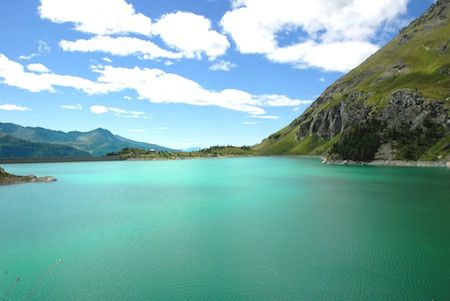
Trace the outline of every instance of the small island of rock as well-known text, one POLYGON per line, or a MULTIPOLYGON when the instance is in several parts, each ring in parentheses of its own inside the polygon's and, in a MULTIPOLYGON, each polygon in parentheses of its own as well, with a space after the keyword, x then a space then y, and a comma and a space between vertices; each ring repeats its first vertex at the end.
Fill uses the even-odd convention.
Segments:
POLYGON ((51 176, 37 177, 33 175, 25 176, 18 176, 7 173, 4 169, 0 167, 0 185, 9 185, 13 184, 30 183, 48 183, 57 181, 57 179, 51 176))

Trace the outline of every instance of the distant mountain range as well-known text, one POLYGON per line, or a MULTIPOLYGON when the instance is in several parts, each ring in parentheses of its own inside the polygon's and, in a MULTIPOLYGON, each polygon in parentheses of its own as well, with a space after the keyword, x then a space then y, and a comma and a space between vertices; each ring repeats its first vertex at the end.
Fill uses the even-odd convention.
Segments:
POLYGON ((253 147, 254 152, 264 155, 325 155, 332 160, 348 160, 361 161, 384 160, 450 160, 450 0, 437 0, 427 12, 400 32, 398 36, 359 66, 332 84, 304 113, 283 129, 271 135, 261 143, 253 147))
POLYGON ((111 152, 117 152, 125 148, 138 148, 148 150, 163 151, 167 151, 171 152, 175 150, 163 146, 130 140, 114 134, 107 130, 100 128, 87 132, 82 132, 74 131, 68 132, 56 131, 38 127, 25 127, 10 123, 0 123, 0 158, 5 158, 46 157, 76 157, 103 156, 111 152))
POLYGON ((181 151, 185 152, 196 152, 201 150, 203 148, 199 147, 188 147, 190 148, 186 148, 181 151))

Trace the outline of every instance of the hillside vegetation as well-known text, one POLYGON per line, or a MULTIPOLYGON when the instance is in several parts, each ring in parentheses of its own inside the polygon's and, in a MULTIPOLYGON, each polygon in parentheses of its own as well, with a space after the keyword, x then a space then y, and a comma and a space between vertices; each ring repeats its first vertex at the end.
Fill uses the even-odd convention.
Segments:
MULTIPOLYGON (((25 127, 9 123, 0 123, 0 134, 7 135, 31 143, 46 144, 49 152, 52 151, 58 152, 58 149, 50 150, 51 145, 57 145, 57 148, 64 146, 76 149, 81 152, 75 156, 105 156, 107 153, 120 151, 124 148, 140 148, 148 150, 153 149, 159 151, 173 151, 172 149, 153 144, 130 140, 114 134, 107 130, 100 128, 87 132, 72 131, 68 132, 56 131, 38 127, 25 127)), ((10 151, 15 152, 19 155, 22 151, 18 144, 16 149, 12 149, 13 145, 10 145, 10 151)), ((0 146, 4 145, 0 141, 0 146)), ((68 156, 73 156, 69 154, 68 156)))
POLYGON ((161 151, 152 151, 136 148, 125 148, 118 152, 107 153, 107 157, 117 157, 124 160, 134 159, 145 160, 165 160, 182 159, 205 158, 230 157, 241 156, 251 156, 256 154, 247 146, 238 147, 229 145, 230 146, 214 146, 197 151, 187 152, 183 152, 177 151, 173 152, 161 151))
POLYGON ((375 159, 392 160, 447 160, 450 152, 450 17, 450 0, 439 0, 422 16, 403 29, 398 36, 359 66, 333 84, 300 116, 289 125, 252 148, 255 153, 263 155, 325 155, 334 159, 347 159, 361 161, 370 161, 375 159))
POLYGON ((66 157, 88 157, 92 156, 88 153, 77 149, 70 146, 53 144, 43 143, 36 143, 27 141, 10 136, 2 134, 0 134, 0 158, 43 158, 66 157))

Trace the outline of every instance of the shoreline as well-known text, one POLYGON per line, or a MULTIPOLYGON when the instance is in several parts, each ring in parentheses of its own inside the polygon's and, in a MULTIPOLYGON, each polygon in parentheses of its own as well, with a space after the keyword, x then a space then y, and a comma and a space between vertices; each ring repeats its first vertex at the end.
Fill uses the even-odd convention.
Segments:
POLYGON ((366 162, 347 160, 328 160, 322 156, 304 155, 225 155, 209 156, 191 156, 163 157, 144 158, 146 157, 132 157, 128 158, 120 157, 92 157, 70 158, 26 158, 0 159, 0 164, 27 164, 50 163, 63 163, 86 162, 101 162, 124 161, 169 161, 201 159, 215 159, 238 158, 274 157, 285 158, 308 158, 322 160, 322 163, 326 165, 349 166, 353 166, 404 167, 438 168, 450 168, 450 161, 412 161, 390 160, 375 160, 370 162, 366 162))
POLYGON ((29 163, 60 163, 83 162, 91 162, 114 161, 125 161, 125 158, 115 157, 85 157, 63 158, 6 158, 0 159, 0 164, 14 164, 18 163, 22 164, 29 163))
POLYGON ((432 168, 450 168, 450 161, 412 161, 390 160, 376 160, 368 162, 364 162, 347 160, 327 160, 325 157, 321 163, 328 165, 353 166, 365 166, 388 167, 409 167, 432 168))
POLYGON ((58 180, 57 179, 51 176, 47 176, 39 177, 32 175, 24 176, 20 176, 7 173, 4 169, 0 167, 0 186, 11 185, 29 183, 48 183, 55 182, 58 180))

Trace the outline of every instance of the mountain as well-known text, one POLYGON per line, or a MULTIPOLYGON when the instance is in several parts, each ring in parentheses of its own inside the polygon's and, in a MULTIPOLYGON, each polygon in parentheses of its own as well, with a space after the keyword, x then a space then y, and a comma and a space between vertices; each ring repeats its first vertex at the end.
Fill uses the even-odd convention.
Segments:
POLYGON ((13 137, 8 135, 0 134, 0 158, 44 158, 67 157, 88 157, 92 156, 88 153, 77 149, 70 146, 63 145, 59 145, 44 143, 36 143, 27 141, 13 137))
POLYGON ((186 148, 181 151, 183 152, 196 152, 201 150, 203 148, 199 147, 189 147, 191 148, 186 148))
POLYGON ((432 5, 426 13, 402 30, 398 36, 359 66, 332 84, 305 112, 286 127, 264 140, 252 148, 255 152, 265 155, 296 154, 325 155, 333 159, 364 161, 381 160, 447 160, 450 152, 450 27, 450 0, 439 0, 432 5))
POLYGON ((100 128, 87 132, 72 131, 67 133, 65 132, 46 129, 39 127, 25 127, 9 123, 0 123, 0 132, 7 135, 30 142, 48 144, 69 146, 94 156, 103 156, 111 152, 117 152, 125 148, 129 148, 154 149, 158 151, 174 151, 171 149, 154 144, 152 144, 130 140, 114 134, 107 130, 100 128))

